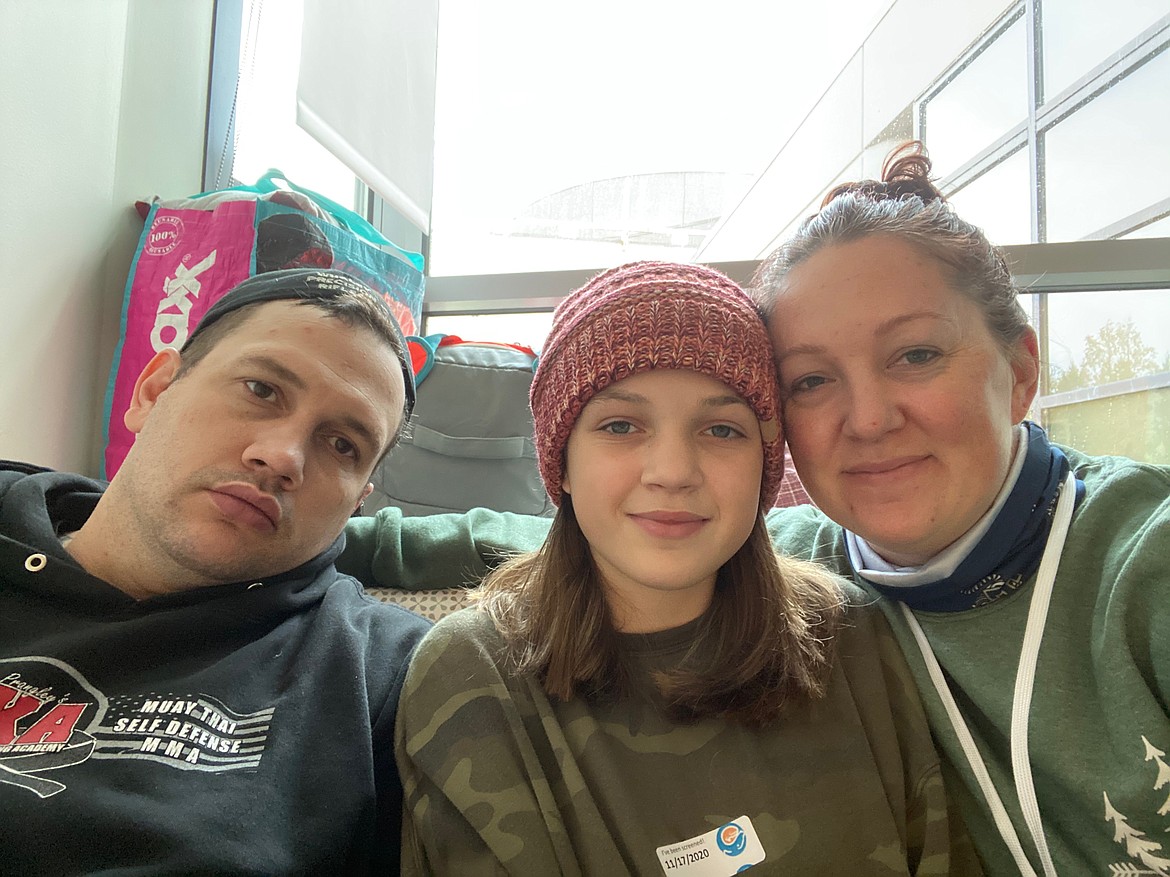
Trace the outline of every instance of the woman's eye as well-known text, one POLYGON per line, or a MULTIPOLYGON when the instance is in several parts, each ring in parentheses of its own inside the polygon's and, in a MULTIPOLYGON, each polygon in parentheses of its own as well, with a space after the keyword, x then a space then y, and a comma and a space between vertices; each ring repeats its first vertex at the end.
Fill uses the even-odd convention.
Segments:
POLYGON ((817 375, 809 375, 796 380, 791 386, 791 392, 795 393, 806 392, 815 389, 828 381, 825 377, 817 375))
POLYGON ((940 355, 937 351, 922 348, 918 348, 905 352, 902 357, 908 364, 915 365, 920 365, 930 363, 940 355))
POLYGON ((275 395, 275 389, 269 385, 261 381, 255 380, 248 380, 243 383, 253 395, 260 399, 265 400, 272 399, 275 395))
POLYGON ((607 432, 613 435, 626 435, 632 432, 634 428, 630 422, 624 421, 613 421, 606 424, 601 427, 602 431, 607 432))

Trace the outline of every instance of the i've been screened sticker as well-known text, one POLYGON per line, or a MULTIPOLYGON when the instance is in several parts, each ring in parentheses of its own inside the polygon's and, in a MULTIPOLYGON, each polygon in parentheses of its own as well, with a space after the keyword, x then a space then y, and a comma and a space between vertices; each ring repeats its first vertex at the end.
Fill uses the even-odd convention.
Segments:
POLYGON ((747 870, 765 859, 766 855, 749 818, 745 815, 714 830, 693 838, 657 848, 656 852, 665 874, 671 877, 727 877, 747 870))

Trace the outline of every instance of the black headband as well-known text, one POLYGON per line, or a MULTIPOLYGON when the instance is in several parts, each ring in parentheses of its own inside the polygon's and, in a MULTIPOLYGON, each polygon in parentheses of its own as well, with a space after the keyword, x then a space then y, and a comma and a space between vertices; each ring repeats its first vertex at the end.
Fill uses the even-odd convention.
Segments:
POLYGON ((347 293, 360 293, 369 295, 379 303, 385 311, 399 343, 396 353, 403 375, 405 390, 405 416, 409 418, 415 403, 415 382, 405 339, 395 316, 381 295, 369 286, 346 272, 334 269, 317 269, 293 268, 262 273, 245 280, 214 303, 187 338, 180 352, 185 351, 200 333, 226 315, 243 307, 264 302, 286 300, 302 300, 310 303, 334 298, 347 293))

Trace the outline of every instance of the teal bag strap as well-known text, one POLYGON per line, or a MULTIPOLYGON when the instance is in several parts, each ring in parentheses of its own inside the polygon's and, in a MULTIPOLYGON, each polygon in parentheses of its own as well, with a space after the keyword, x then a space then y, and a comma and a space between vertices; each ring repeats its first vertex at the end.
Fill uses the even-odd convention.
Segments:
POLYGON ((360 215, 319 193, 294 183, 279 169, 271 168, 252 185, 243 184, 220 190, 200 193, 191 197, 198 198, 213 194, 217 191, 228 191, 245 192, 263 195, 278 191, 277 180, 284 182, 289 189, 310 198, 329 213, 345 229, 374 245, 391 248, 394 252, 420 272, 424 271, 424 260, 421 254, 405 250, 392 242, 360 215))

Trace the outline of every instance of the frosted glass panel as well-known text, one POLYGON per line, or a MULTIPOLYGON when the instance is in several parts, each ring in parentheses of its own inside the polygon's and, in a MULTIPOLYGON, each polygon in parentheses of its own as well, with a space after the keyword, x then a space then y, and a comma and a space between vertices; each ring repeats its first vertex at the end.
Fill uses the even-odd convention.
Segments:
POLYGON ((1080 240, 1094 235, 1098 230, 1170 195, 1170 115, 1167 96, 1170 92, 1170 50, 1154 58, 1048 131, 1044 138, 1047 191, 1047 238, 1048 242, 1080 240))
POLYGON ((1031 243, 1031 220, 1030 176, 1027 149, 1021 149, 950 197, 950 201, 962 218, 980 227, 991 241, 999 245, 1031 243))
POLYGON ((1025 119, 1028 113, 1026 31, 1022 17, 1005 31, 934 97, 924 105, 923 133, 934 163, 934 171, 945 177, 1025 119))
POLYGON ((1045 98, 1051 99, 1169 12, 1166 0, 1110 0, 1106 7, 1098 0, 1041 0, 1045 98))

